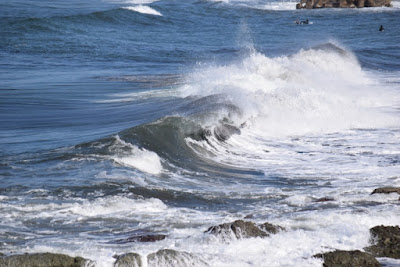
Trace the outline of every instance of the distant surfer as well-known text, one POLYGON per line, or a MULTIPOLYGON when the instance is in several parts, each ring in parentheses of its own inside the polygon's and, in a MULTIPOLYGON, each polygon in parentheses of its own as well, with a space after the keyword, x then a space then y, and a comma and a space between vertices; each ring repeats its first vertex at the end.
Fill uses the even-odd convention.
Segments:
POLYGON ((379 31, 384 31, 384 29, 383 25, 380 25, 379 31))

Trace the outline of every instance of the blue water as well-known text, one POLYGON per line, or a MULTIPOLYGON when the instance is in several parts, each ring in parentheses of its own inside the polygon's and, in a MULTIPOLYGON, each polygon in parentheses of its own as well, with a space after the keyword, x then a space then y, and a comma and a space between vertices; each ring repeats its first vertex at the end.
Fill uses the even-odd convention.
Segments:
POLYGON ((379 186, 400 186, 399 105, 400 93, 400 3, 393 0, 393 8, 295 10, 296 2, 274 1, 168 1, 48 1, 35 1, 1 1, 0 6, 0 212, 0 252, 58 252, 90 258, 99 266, 111 266, 114 254, 133 251, 144 255, 165 248, 197 252, 213 266, 319 266, 321 262, 310 256, 328 249, 361 249, 368 244, 368 229, 379 224, 396 224, 400 222, 397 196, 369 196, 370 191, 379 186), (203 236, 209 226, 242 218, 250 213, 256 222, 270 221, 284 226, 290 231, 275 238, 273 246, 268 240, 253 240, 259 250, 242 241, 225 244, 203 236), (148 244, 135 243, 124 245, 113 242, 143 230, 168 235, 166 240, 148 244), (331 197, 336 200, 328 205, 313 202, 319 197, 331 197), (295 25, 295 19, 311 21, 309 25, 295 25), (275 255, 265 262, 265 250, 275 255), (358 221, 352 226, 354 213, 358 213, 358 221), (231 251, 242 250, 240 259, 231 251), (380 25, 384 26, 385 32, 378 31, 380 25), (299 250, 298 239, 304 244, 299 250))

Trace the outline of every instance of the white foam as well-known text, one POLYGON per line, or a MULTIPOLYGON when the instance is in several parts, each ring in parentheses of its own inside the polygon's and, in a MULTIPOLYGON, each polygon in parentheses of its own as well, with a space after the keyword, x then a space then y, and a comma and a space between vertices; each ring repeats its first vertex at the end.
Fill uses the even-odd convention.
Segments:
POLYGON ((318 50, 307 50, 288 57, 269 58, 259 53, 254 53, 239 63, 227 65, 217 65, 202 67, 195 71, 188 77, 186 85, 181 88, 182 95, 208 95, 222 93, 230 96, 234 103, 243 109, 247 118, 253 118, 256 128, 265 135, 277 136, 310 133, 315 132, 332 132, 357 128, 372 128, 398 124, 398 119, 382 112, 381 107, 393 106, 393 95, 386 91, 381 91, 381 85, 367 76, 351 53, 341 54, 337 52, 318 50))
POLYGON ((136 5, 138 6, 134 6, 124 7, 124 9, 125 9, 137 12, 139 13, 151 15, 162 16, 162 14, 156 10, 148 6, 142 5, 136 5))
POLYGON ((131 199, 126 197, 116 196, 110 196, 112 197, 99 198, 93 201, 85 201, 82 203, 78 203, 74 204, 70 207, 66 208, 63 212, 67 211, 72 213, 76 215, 80 215, 84 218, 89 217, 102 217, 129 216, 133 214, 145 214, 165 212, 167 209, 167 207, 161 200, 152 198, 144 200, 145 199, 131 199))
POLYGON ((118 164, 125 166, 132 167, 144 172, 155 175, 161 173, 163 169, 160 157, 155 152, 149 151, 143 148, 139 148, 133 144, 127 143, 121 139, 116 135, 117 144, 115 146, 117 155, 111 157, 118 164), (130 153, 126 154, 125 152, 118 154, 119 151, 118 146, 121 145, 130 149, 130 153))

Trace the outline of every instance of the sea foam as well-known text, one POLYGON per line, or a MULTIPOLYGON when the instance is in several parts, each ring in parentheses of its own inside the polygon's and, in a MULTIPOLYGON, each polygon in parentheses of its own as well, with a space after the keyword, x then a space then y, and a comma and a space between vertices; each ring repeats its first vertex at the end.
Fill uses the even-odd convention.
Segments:
POLYGON ((124 7, 124 9, 125 9, 137 12, 139 13, 151 15, 162 16, 162 14, 156 10, 148 6, 142 5, 136 5, 138 6, 134 6, 124 7))
POLYGON ((182 95, 199 95, 203 96, 220 93, 228 95, 234 103, 242 109, 249 120, 253 122, 254 127, 268 135, 276 136, 324 132, 334 132, 356 128, 376 128, 396 125, 398 121, 395 116, 391 116, 383 112, 384 107, 393 106, 395 97, 388 91, 384 91, 379 83, 362 70, 356 58, 348 51, 332 44, 326 44, 314 49, 302 50, 293 55, 271 58, 257 52, 253 53, 239 62, 226 65, 217 65, 201 66, 188 76, 186 85, 181 88, 182 95))

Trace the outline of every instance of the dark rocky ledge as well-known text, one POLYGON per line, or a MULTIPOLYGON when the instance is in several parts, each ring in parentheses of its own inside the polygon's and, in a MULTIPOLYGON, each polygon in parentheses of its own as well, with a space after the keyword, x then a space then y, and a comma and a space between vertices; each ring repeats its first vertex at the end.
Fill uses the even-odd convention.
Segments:
POLYGON ((329 8, 352 8, 375 7, 391 7, 391 0, 302 0, 296 5, 296 9, 308 9, 329 8))

